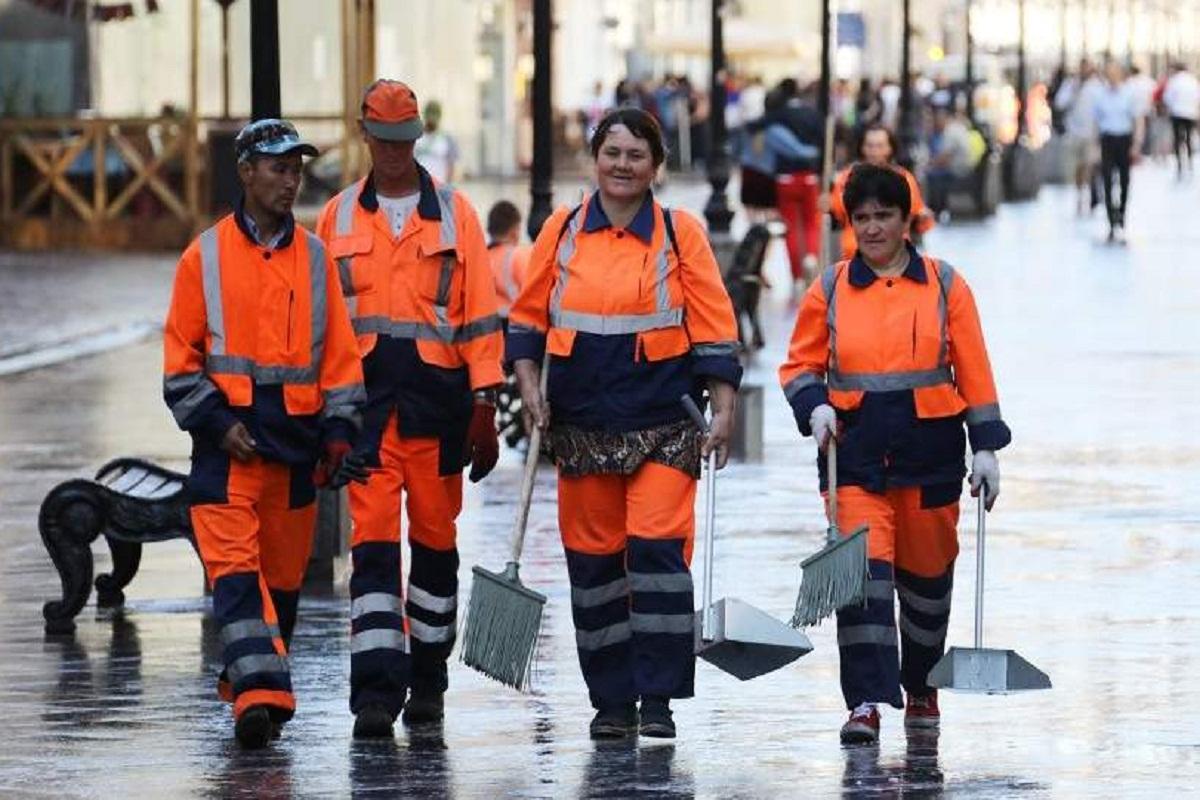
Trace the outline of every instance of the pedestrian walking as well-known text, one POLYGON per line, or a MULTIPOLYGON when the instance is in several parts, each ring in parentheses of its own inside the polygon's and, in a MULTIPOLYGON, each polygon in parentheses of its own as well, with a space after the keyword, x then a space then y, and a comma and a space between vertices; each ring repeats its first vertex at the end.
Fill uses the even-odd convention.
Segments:
POLYGON ((1172 67, 1172 75, 1168 80, 1163 93, 1163 102, 1167 109, 1172 125, 1173 142, 1177 163, 1177 176, 1182 177, 1185 171, 1191 175, 1193 149, 1192 140, 1200 110, 1200 83, 1183 62, 1177 62, 1172 67))
POLYGON ((1132 165, 1139 157, 1142 128, 1142 122, 1136 98, 1126 82, 1123 67, 1113 59, 1106 63, 1104 85, 1095 98, 1094 113, 1100 137, 1101 165, 1105 203, 1109 227, 1108 242, 1125 242, 1125 224, 1132 165), (1119 187, 1119 198, 1115 195, 1119 187))
POLYGON ((505 329, 512 304, 516 299, 526 270, 531 248, 520 243, 522 215, 514 204, 502 199, 493 205, 487 216, 488 252, 496 293, 498 311, 505 329))
POLYGON ((349 497, 352 533, 350 710, 355 714, 355 737, 390 737, 402 707, 406 724, 441 721, 448 682, 446 662, 455 641, 459 560, 456 523, 462 504, 462 469, 469 464, 471 481, 479 481, 491 471, 498 457, 494 388, 503 381, 501 366, 502 333, 483 232, 468 198, 434 178, 414 157, 414 144, 424 132, 414 92, 402 81, 378 80, 367 89, 362 102, 361 131, 371 156, 371 173, 331 199, 321 213, 317 229, 338 261, 342 288, 362 353, 367 395, 363 434, 354 454, 374 468, 366 485, 350 487, 349 497), (406 594, 401 589, 401 498, 409 519, 408 538, 412 560, 406 594))
POLYGON ((1080 217, 1086 215, 1093 207, 1092 177, 1100 158, 1094 107, 1095 99, 1101 88, 1094 66, 1088 59, 1082 59, 1078 73, 1064 81, 1054 96, 1054 105, 1063 115, 1068 157, 1074 177, 1077 196, 1077 212, 1080 217))
MULTIPOLYGON (((982 491, 989 510, 1000 492, 997 452, 1012 438, 1001 416, 976 305, 964 278, 946 262, 921 254, 905 237, 912 204, 906 179, 892 168, 863 163, 852 170, 843 197, 859 245, 855 256, 827 268, 804 296, 780 379, 802 436, 813 436, 822 452, 837 439, 837 526, 847 533, 868 524, 869 579, 866 605, 843 608, 837 614, 841 686, 850 717, 840 731, 843 743, 870 743, 879 739, 879 703, 906 708, 906 728, 936 728, 940 720, 936 691, 927 684, 927 674, 942 655, 951 605, 953 566, 958 550, 956 531, 967 441, 973 451, 970 484, 972 496, 982 491), (894 603, 899 595, 899 654, 894 603)), ((819 483, 828 505, 826 459, 818 458, 819 483)))
POLYGON ((694 533, 694 502, 702 455, 715 450, 720 466, 726 459, 740 377, 733 310, 702 224, 686 212, 663 208, 649 189, 665 154, 662 132, 649 113, 624 107, 604 117, 591 143, 599 188, 573 209, 559 208, 547 221, 534 245, 525 282, 511 315, 506 354, 518 377, 527 424, 544 428, 558 471, 559 526, 566 554, 579 661, 596 713, 589 730, 594 739, 676 735, 669 701, 694 695, 693 581, 689 569, 694 533), (711 432, 702 442, 679 400, 686 393, 699 400, 706 385, 713 409, 711 432), (549 352, 548 396, 538 388, 544 353, 549 352))
MULTIPOLYGON (((920 237, 934 227, 935 221, 932 214, 923 202, 918 182, 913 174, 895 162, 898 146, 894 133, 879 123, 871 123, 860 132, 855 150, 858 162, 890 167, 900 173, 905 179, 909 188, 911 203, 908 225, 905 236, 920 243, 920 237)), ((855 165, 853 164, 839 173, 834 182, 830 196, 830 212, 840 231, 841 259, 852 258, 857 248, 857 241, 844 202, 845 185, 855 165)))
POLYGON ((191 435, 190 514, 195 539, 212 591, 213 616, 220 628, 224 665, 217 692, 233 704, 236 739, 247 748, 264 747, 296 708, 287 654, 296 619, 299 591, 311 550, 316 511, 315 485, 341 485, 351 475, 343 465, 359 426, 365 394, 358 352, 333 265, 321 240, 294 222, 292 207, 300 187, 303 156, 318 155, 289 122, 266 118, 242 128, 234 143, 242 195, 235 209, 190 243, 179 263, 164 332, 164 397, 180 427, 191 435))
POLYGON ((443 113, 441 104, 436 100, 430 100, 425 105, 423 116, 424 132, 415 145, 415 159, 438 181, 445 184, 453 184, 457 177, 457 168, 460 152, 456 138, 440 127, 443 113))
POLYGON ((769 125, 779 124, 787 128, 801 144, 816 151, 811 159, 786 157, 779 159, 775 175, 777 208, 785 227, 785 239, 793 280, 793 297, 798 298, 803 291, 807 279, 816 272, 820 247, 820 175, 825 123, 823 117, 816 107, 812 86, 801 96, 796 81, 784 78, 767 97, 765 119, 769 125))

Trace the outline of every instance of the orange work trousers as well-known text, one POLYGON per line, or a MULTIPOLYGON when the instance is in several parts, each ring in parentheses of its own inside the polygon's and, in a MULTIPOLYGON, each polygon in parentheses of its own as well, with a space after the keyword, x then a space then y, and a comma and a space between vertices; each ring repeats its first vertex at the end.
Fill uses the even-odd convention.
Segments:
POLYGON ((560 476, 558 486, 559 520, 572 590, 572 607, 578 655, 593 706, 599 709, 634 702, 643 697, 679 698, 692 696, 694 689, 694 592, 689 566, 693 548, 696 481, 684 472, 653 462, 645 462, 631 475, 560 476))
POLYGON ((233 701, 235 718, 253 705, 268 705, 276 722, 289 719, 295 709, 286 646, 295 620, 295 604, 312 547, 316 505, 311 499, 311 483, 301 487, 309 496, 306 503, 293 508, 295 489, 309 480, 307 475, 296 476, 297 468, 256 458, 246 463, 229 458, 225 501, 192 505, 190 512, 195 538, 213 593, 213 612, 220 629, 225 669, 218 688, 221 695, 233 701))

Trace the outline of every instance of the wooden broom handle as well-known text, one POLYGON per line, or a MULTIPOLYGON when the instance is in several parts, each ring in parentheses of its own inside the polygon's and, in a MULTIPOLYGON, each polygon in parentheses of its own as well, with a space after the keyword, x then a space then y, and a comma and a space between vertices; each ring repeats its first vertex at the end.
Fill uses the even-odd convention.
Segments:
MULTIPOLYGON (((542 430, 535 425, 530 433, 529 442, 518 507, 510 545, 510 556, 509 563, 515 564, 519 563, 524 541, 540 454, 542 430)), ((544 354, 539 377, 539 391, 544 404, 546 400, 550 355, 548 349, 544 354)))

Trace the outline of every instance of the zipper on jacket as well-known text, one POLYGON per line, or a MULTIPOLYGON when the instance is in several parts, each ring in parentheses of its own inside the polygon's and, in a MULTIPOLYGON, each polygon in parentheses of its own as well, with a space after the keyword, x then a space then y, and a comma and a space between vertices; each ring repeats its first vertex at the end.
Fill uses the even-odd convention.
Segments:
POLYGON ((294 299, 294 290, 290 289, 289 292, 289 298, 287 316, 286 343, 286 349, 289 353, 291 350, 292 323, 294 299))

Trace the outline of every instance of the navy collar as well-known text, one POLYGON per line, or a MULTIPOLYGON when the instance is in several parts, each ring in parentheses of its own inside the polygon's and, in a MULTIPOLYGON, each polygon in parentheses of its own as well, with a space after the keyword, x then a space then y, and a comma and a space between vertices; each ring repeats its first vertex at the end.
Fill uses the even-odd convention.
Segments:
MULTIPOLYGON (((874 270, 867 264, 860 254, 856 252, 850 263, 848 280, 851 285, 857 288, 865 288, 871 285, 878 277, 874 270)), ((926 272, 923 258, 912 243, 906 241, 905 245, 910 255, 910 260, 908 265, 901 276, 923 284, 927 282, 926 272)))
MULTIPOLYGON (((636 236, 646 244, 650 244, 653 236, 655 225, 653 193, 648 191, 638 211, 625 229, 636 236)), ((612 225, 600 202, 598 189, 592 195, 589 201, 586 215, 583 225, 583 231, 590 233, 606 228, 611 228, 612 225)))
MULTIPOLYGON (((423 219, 441 221, 441 210, 433 180, 427 171, 418 163, 419 188, 420 196, 417 208, 417 212, 423 219)), ((365 179, 358 199, 361 207, 372 214, 378 209, 378 197, 374 183, 372 170, 365 179)))
MULTIPOLYGON (((245 213, 245 198, 244 194, 239 197, 234 209, 233 214, 237 227, 248 240, 256 247, 263 247, 255 232, 255 227, 245 213)), ((278 250, 288 247, 294 238, 295 224, 294 216, 289 212, 283 222, 282 235, 273 249, 278 250)))

